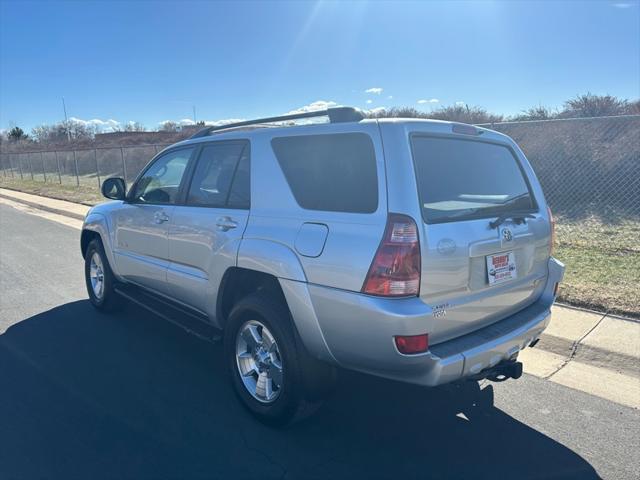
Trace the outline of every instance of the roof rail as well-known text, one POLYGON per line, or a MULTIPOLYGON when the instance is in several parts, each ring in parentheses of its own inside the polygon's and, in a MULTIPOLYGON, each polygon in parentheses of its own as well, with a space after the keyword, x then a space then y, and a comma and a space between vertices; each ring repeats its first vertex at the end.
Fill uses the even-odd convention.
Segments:
POLYGON ((226 124, 219 126, 213 126, 207 127, 199 131, 190 137, 190 139, 199 138, 207 136, 213 132, 223 130, 245 126, 291 120, 328 116, 330 123, 334 123, 357 122, 365 118, 363 113, 358 109, 351 107, 334 107, 326 109, 308 112, 263 118, 226 124))

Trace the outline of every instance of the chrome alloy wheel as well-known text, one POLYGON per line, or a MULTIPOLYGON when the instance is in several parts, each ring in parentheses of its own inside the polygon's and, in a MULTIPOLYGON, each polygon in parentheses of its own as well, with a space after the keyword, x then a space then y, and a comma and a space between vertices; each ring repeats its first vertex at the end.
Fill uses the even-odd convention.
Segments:
POLYGON ((254 320, 249 320, 239 329, 236 339, 236 362, 239 374, 247 391, 257 400, 263 403, 272 403, 277 399, 281 391, 283 383, 283 369, 281 356, 276 342, 272 334, 261 322, 254 320))
POLYGON ((90 264, 90 270, 89 272, 90 280, 94 296, 99 300, 102 300, 104 293, 104 272, 102 260, 98 252, 94 252, 91 257, 90 264))

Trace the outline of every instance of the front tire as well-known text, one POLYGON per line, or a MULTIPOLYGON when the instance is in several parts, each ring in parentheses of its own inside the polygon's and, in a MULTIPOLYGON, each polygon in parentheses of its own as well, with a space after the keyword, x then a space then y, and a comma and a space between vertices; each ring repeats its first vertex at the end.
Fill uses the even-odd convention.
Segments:
POLYGON ((99 310, 107 312, 116 310, 122 306, 122 299, 118 296, 114 289, 115 283, 115 278, 112 272, 105 254, 103 246, 99 239, 93 239, 88 246, 85 255, 85 280, 89 299, 93 306, 99 310))
POLYGON ((254 416, 264 423, 275 426, 283 426, 306 417, 317 410, 336 375, 333 368, 310 357, 302 345, 293 326, 288 309, 283 304, 262 293, 248 295, 236 304, 229 315, 224 337, 225 361, 235 392, 242 403, 254 416), (317 384, 320 379, 323 383, 320 389, 317 384))

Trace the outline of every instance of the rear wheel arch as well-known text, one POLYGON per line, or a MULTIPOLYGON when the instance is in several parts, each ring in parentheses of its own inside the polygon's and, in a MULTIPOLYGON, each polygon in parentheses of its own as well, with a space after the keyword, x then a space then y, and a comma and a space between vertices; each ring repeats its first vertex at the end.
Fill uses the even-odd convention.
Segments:
POLYGON ((262 293, 266 294, 275 301, 280 303, 288 309, 288 307, 285 296, 277 277, 266 273, 254 270, 237 267, 230 267, 225 273, 221 281, 216 304, 216 315, 220 328, 224 329, 229 315, 235 304, 239 302, 242 298, 254 293, 262 293))

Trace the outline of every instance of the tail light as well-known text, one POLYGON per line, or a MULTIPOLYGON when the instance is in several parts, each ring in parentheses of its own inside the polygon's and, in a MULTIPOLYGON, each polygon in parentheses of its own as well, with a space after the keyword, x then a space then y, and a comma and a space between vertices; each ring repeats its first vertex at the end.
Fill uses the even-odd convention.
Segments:
POLYGON ((554 247, 556 239, 555 226, 555 221, 553 217, 552 213, 549 207, 547 207, 547 210, 549 218, 551 231, 550 248, 549 254, 552 255, 554 250, 554 247))
POLYGON ((367 294, 392 297, 407 296, 417 296, 419 291, 421 260, 417 226, 414 220, 408 216, 396 214, 389 214, 383 238, 378 248, 363 285, 362 292, 367 294))

